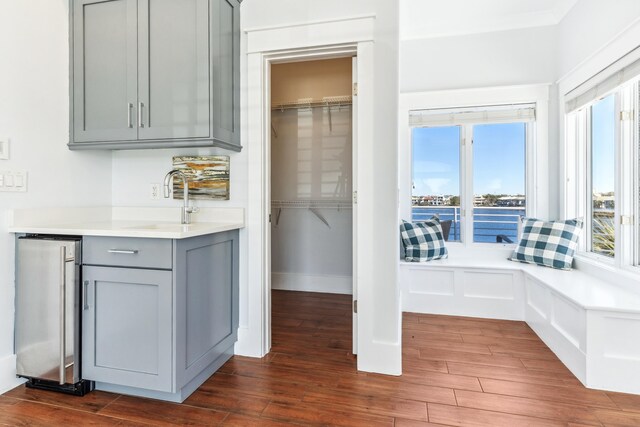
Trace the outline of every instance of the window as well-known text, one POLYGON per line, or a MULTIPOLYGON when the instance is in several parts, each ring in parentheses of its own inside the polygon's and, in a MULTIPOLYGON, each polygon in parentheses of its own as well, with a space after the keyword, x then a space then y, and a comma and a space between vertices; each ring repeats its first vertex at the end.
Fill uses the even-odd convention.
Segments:
POLYGON ((593 104, 590 108, 590 145, 589 149, 590 167, 588 181, 590 188, 588 193, 591 199, 589 217, 589 245, 592 252, 609 257, 614 257, 615 249, 614 217, 615 195, 614 185, 615 173, 615 97, 613 94, 593 104))
POLYGON ((638 78, 616 87, 607 84, 608 91, 587 102, 584 94, 567 102, 567 108, 575 108, 567 116, 567 142, 570 149, 568 158, 575 162, 573 177, 575 182, 575 214, 585 219, 585 230, 581 244, 581 253, 596 261, 623 267, 639 264, 638 251, 640 228, 636 221, 640 199, 638 152, 638 78))
POLYGON ((452 220, 448 240, 479 243, 513 243, 517 241, 520 218, 526 214, 526 149, 535 113, 534 107, 528 105, 450 110, 430 110, 412 111, 409 116, 412 127, 412 216, 414 221, 427 219, 436 214, 443 220, 452 220))
POLYGON ((449 231, 448 241, 459 241, 461 220, 460 213, 460 165, 461 129, 458 125, 450 127, 418 128, 413 129, 413 162, 412 213, 413 221, 427 220, 437 213, 442 221, 452 220, 452 224, 449 231))
POLYGON ((473 178, 474 200, 474 242, 516 242, 518 237, 518 228, 521 217, 525 215, 526 202, 525 191, 525 162, 526 124, 521 122, 514 123, 478 125, 473 126, 473 178))

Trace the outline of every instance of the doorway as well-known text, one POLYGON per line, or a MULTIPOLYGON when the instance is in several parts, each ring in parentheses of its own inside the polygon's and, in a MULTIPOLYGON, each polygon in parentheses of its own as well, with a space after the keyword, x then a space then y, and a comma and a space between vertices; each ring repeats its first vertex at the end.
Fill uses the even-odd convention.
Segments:
POLYGON ((302 331, 303 347, 313 344, 315 351, 345 350, 349 354, 357 354, 356 317, 352 310, 356 287, 354 279, 354 157, 354 97, 355 57, 343 57, 271 64, 270 77, 271 110, 270 119, 270 224, 269 231, 271 295, 271 332, 273 349, 278 351, 283 342, 290 343, 291 333, 302 331), (303 339, 303 335, 314 337, 311 341, 303 339))

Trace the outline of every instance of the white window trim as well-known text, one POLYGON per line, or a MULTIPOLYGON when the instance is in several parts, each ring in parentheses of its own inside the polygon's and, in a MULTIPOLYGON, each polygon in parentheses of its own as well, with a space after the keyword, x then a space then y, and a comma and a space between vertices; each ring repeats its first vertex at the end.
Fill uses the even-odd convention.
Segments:
MULTIPOLYGON (((636 21, 594 52, 576 67, 560 78, 557 82, 559 102, 558 108, 560 156, 559 163, 560 168, 559 175, 559 213, 561 218, 573 218, 577 216, 575 210, 578 184, 575 180, 576 172, 576 163, 571 156, 575 151, 570 133, 576 130, 571 128, 571 123, 566 120, 567 114, 566 108, 567 94, 606 69, 613 74, 627 65, 640 58, 640 50, 636 49, 640 35, 640 21, 636 21)), ((640 283, 640 267, 633 267, 617 268, 613 266, 595 262, 578 254, 575 259, 575 267, 603 280, 615 283, 637 293, 640 283)), ((636 207, 636 219, 640 218, 640 208, 636 207)))
POLYGON ((565 204, 565 213, 572 213, 566 217, 580 217, 584 219, 584 231, 577 250, 576 257, 578 264, 600 267, 608 271, 625 271, 632 274, 640 274, 639 259, 639 251, 640 239, 633 236, 638 228, 640 201, 636 194, 639 171, 638 127, 638 101, 634 95, 639 90, 640 82, 637 78, 599 97, 591 102, 565 115, 565 175, 567 186, 565 204), (590 170, 589 148, 591 144, 590 135, 590 109, 592 105, 611 94, 615 94, 615 178, 615 197, 614 220, 616 224, 615 234, 616 250, 613 258, 591 252, 590 242, 591 218, 589 213, 591 201, 589 185, 587 181, 590 170), (623 121, 619 120, 621 111, 634 111, 633 119, 623 121), (633 224, 620 224, 623 216, 633 218, 633 224))
MULTIPOLYGON (((399 154, 399 207, 400 219, 411 219, 412 157, 412 147, 411 128, 409 124, 409 112, 417 110, 456 108, 513 104, 535 104, 536 112, 536 121, 534 126, 528 126, 527 140, 535 142, 526 145, 526 175, 527 215, 545 219, 549 218, 549 169, 548 152, 549 84, 514 86, 425 92, 401 93, 399 100, 399 154)), ((449 246, 493 248, 513 247, 511 244, 497 244, 475 243, 469 238, 461 242, 448 242, 449 246)), ((472 205, 473 195, 467 194, 464 209, 472 205)), ((462 229, 469 235, 472 225, 464 224, 462 229)), ((460 168, 467 167, 464 163, 460 168)), ((467 175, 467 180, 473 179, 467 175)))

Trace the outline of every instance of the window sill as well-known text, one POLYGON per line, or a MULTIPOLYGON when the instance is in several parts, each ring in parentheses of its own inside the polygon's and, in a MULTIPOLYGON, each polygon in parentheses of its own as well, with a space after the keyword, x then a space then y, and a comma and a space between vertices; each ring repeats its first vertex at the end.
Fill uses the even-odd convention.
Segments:
POLYGON ((640 291, 640 268, 635 266, 618 267, 614 265, 614 260, 592 255, 583 252, 577 253, 574 259, 574 266, 577 270, 582 271, 607 282, 614 283, 631 291, 636 292, 640 291))
POLYGON ((473 243, 467 244, 460 242, 446 242, 445 245, 449 253, 449 257, 456 257, 467 258, 471 257, 486 258, 506 257, 511 255, 516 246, 512 244, 494 243, 473 243))
POLYGON ((467 250, 471 251, 475 250, 480 251, 498 251, 507 249, 513 251, 517 247, 517 243, 475 243, 477 242, 468 243, 457 241, 448 241, 444 243, 448 249, 453 247, 456 251, 461 250, 467 250))

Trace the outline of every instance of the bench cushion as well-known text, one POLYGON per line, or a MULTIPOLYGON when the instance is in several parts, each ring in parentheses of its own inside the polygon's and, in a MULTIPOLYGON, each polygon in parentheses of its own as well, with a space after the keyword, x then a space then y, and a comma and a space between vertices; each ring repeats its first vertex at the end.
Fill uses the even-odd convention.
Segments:
POLYGON ((577 240, 582 227, 582 220, 574 219, 562 221, 546 221, 526 217, 523 221, 523 231, 521 240, 509 260, 540 265, 564 270, 571 269, 573 258, 577 245, 577 240))
POLYGON ((447 250, 444 243, 443 233, 439 218, 434 217, 429 220, 416 223, 410 223, 403 220, 400 227, 401 235, 404 245, 406 261, 415 261, 419 262, 445 258, 447 258, 447 250))

